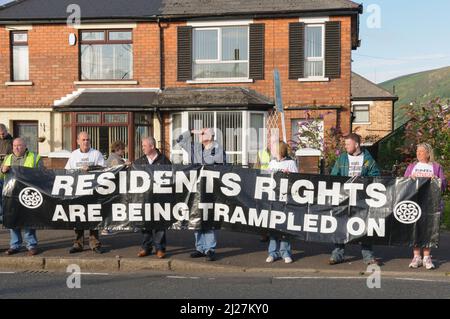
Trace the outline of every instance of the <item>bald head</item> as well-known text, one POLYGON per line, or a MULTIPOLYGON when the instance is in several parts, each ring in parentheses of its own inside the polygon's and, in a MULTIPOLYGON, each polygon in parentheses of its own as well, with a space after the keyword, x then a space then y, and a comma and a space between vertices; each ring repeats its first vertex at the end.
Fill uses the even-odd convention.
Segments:
POLYGON ((27 146, 25 141, 21 138, 17 138, 13 140, 13 153, 16 157, 20 157, 24 155, 26 151, 27 146))

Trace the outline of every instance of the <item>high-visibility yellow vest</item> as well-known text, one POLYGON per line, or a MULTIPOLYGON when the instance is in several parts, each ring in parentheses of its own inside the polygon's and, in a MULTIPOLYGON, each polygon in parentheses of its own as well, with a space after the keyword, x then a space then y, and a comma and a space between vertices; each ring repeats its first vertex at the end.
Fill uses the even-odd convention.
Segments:
POLYGON ((269 164, 271 160, 271 155, 269 151, 266 150, 258 152, 259 164, 261 170, 267 170, 269 166, 269 164))
MULTIPOLYGON (((36 168, 41 158, 40 155, 30 151, 27 151, 23 167, 32 168, 36 168)), ((3 165, 7 166, 11 166, 13 154, 9 154, 5 159, 3 163, 3 165)), ((0 172, 0 178, 4 180, 4 174, 0 172)))

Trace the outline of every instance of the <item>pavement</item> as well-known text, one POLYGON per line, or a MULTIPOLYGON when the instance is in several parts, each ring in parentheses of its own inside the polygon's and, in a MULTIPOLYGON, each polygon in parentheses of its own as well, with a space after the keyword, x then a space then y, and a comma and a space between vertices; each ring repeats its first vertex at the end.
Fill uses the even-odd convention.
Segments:
MULTIPOLYGON (((301 275, 312 274, 316 275, 357 276, 371 275, 366 266, 362 261, 359 245, 348 245, 346 251, 346 263, 330 266, 328 263, 329 255, 333 248, 332 244, 308 243, 300 241, 293 241, 293 264, 285 264, 282 259, 271 264, 265 263, 268 243, 262 243, 259 236, 222 230, 217 232, 218 247, 216 251, 217 261, 211 262, 203 258, 195 259, 189 258, 194 246, 194 236, 192 231, 169 230, 167 234, 167 256, 162 260, 153 255, 141 258, 137 257, 142 237, 141 232, 116 232, 111 235, 100 236, 105 253, 96 255, 85 245, 85 251, 75 254, 69 254, 74 235, 73 231, 57 230, 37 230, 40 254, 30 257, 25 249, 14 256, 8 256, 4 253, 9 246, 9 230, 0 228, 0 271, 45 271, 66 272, 69 265, 77 264, 82 272, 105 273, 135 273, 139 272, 200 273, 222 273, 252 275, 301 275)), ((433 259, 437 268, 433 270, 427 270, 422 267, 418 269, 409 269, 408 265, 412 256, 412 251, 409 247, 375 246, 373 251, 383 264, 381 270, 384 276, 396 276, 416 278, 436 278, 450 281, 450 232, 441 232, 440 247, 432 250, 433 259)))

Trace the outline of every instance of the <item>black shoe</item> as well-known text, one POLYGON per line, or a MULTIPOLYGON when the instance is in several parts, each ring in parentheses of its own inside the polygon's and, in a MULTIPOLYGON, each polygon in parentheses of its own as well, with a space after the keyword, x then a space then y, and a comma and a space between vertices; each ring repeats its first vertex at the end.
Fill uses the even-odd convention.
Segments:
POLYGON ((196 251, 190 254, 191 259, 192 258, 198 258, 206 256, 206 255, 201 252, 197 251, 196 251))
POLYGON ((11 248, 9 249, 5 252, 7 256, 8 255, 12 255, 16 254, 20 252, 20 249, 13 249, 11 248))
POLYGON ((92 250, 94 253, 101 254, 103 253, 103 249, 100 247, 96 247, 92 248, 92 250))
POLYGON ((206 259, 209 261, 215 261, 215 253, 212 251, 208 251, 206 255, 206 259))
POLYGON ((74 247, 76 246, 72 247, 69 251, 70 254, 78 253, 83 251, 83 248, 81 247, 74 247))
POLYGON ((344 259, 336 260, 337 259, 330 258, 328 262, 329 265, 335 265, 339 264, 344 263, 345 260, 344 259))

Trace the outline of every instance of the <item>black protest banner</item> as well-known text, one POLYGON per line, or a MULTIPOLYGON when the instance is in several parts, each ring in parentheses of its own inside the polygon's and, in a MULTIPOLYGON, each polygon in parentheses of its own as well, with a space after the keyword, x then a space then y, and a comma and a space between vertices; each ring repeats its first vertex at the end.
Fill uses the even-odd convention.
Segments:
POLYGON ((439 238, 440 211, 440 196, 439 180, 380 177, 342 177, 280 173, 272 174, 255 170, 229 166, 134 166, 128 169, 122 166, 110 169, 86 172, 13 168, 6 178, 3 192, 4 226, 8 228, 30 227, 56 229, 81 229, 102 228, 127 229, 131 227, 187 229, 228 229, 233 231, 281 236, 315 242, 346 243, 362 242, 383 245, 415 245, 437 247, 439 238))

